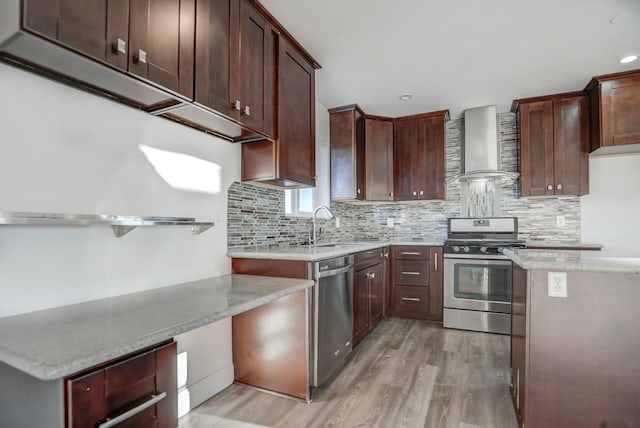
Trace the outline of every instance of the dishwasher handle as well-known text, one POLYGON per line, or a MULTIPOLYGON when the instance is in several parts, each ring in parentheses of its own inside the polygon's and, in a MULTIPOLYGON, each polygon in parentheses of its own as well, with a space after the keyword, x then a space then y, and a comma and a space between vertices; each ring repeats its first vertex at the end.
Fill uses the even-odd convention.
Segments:
POLYGON ((353 267, 353 265, 349 265, 347 266, 335 269, 323 271, 318 272, 317 277, 320 278, 338 275, 349 272, 353 267))

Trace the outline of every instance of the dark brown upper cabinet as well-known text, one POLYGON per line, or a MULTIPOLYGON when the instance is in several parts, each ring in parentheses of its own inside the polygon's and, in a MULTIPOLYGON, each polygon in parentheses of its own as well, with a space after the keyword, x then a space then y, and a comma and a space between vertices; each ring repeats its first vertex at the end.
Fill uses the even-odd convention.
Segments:
POLYGON ((365 199, 375 201, 394 201, 393 186, 393 120, 386 118, 374 118, 366 117, 365 123, 365 199))
POLYGON ((445 199, 445 123, 450 116, 447 110, 394 119, 394 150, 393 154, 394 192, 396 201, 445 199))
POLYGON ((274 129, 274 78, 276 74, 274 33, 267 19, 246 0, 202 0, 197 2, 196 26, 195 101, 269 137, 273 137, 274 129))
POLYGON ((363 200, 365 196, 365 166, 364 151, 365 124, 364 113, 356 104, 329 109, 330 119, 330 142, 331 200, 363 200))
POLYGON ((270 24, 264 16, 245 0, 203 0, 197 2, 196 27, 196 98, 196 102, 242 123, 269 136, 273 135, 273 120, 274 104, 273 81, 276 71, 274 59, 274 37, 270 24))
POLYGON ((511 111, 519 112, 521 196, 581 195, 588 194, 588 157, 590 140, 589 125, 589 107, 586 95, 582 91, 539 97, 515 100, 511 111))
POLYGON ((65 80, 65 82, 84 88, 93 88, 115 95, 118 99, 148 111, 179 102, 151 86, 137 85, 118 77, 116 72, 103 65, 108 64, 120 70, 127 72, 168 91, 189 99, 193 99, 193 78, 195 7, 195 0, 88 0, 24 0, 23 5, 22 28, 28 32, 37 34, 82 55, 72 56, 70 52, 31 38, 24 39, 22 44, 4 46, 5 51, 38 66, 42 67, 49 77, 63 76, 78 80, 65 80), (84 57, 100 61, 103 67, 98 63, 93 64, 84 57))
POLYGON ((278 95, 277 112, 278 122, 276 142, 266 140, 262 141, 244 143, 242 147, 242 180, 259 182, 290 188, 315 186, 316 177, 315 168, 315 68, 297 48, 283 37, 278 36, 278 95))
POLYGON ((633 151, 628 145, 635 144, 640 144, 640 69, 632 71, 594 77, 585 89, 589 97, 591 133, 591 151, 598 150, 597 154, 622 153, 633 151))

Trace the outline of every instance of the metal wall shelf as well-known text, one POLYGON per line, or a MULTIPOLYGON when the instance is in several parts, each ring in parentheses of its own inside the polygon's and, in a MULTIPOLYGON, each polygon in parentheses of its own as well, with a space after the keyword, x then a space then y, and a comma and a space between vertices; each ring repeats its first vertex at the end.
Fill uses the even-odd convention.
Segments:
POLYGON ((130 216, 114 215, 95 215, 73 214, 45 213, 13 212, 4 212, 0 211, 0 225, 51 226, 87 226, 100 225, 109 226, 116 237, 122 237, 137 227, 178 226, 190 226, 193 234, 197 235, 209 229, 214 226, 214 222, 196 222, 195 218, 181 217, 130 216))

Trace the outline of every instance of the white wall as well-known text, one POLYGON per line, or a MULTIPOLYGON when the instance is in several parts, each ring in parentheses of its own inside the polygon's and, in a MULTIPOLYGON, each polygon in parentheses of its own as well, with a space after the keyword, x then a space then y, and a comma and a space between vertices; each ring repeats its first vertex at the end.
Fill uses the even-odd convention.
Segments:
MULTIPOLYGON (((240 177, 240 146, 65 86, 13 68, 0 63, 0 211, 176 216, 186 216, 216 223, 215 228, 194 237, 188 228, 139 228, 120 238, 115 238, 108 227, 42 227, 0 226, 0 317, 175 284, 230 272, 230 261, 226 256, 227 188, 240 177), (140 149, 140 145, 191 156, 205 162, 218 175, 206 180, 213 185, 212 194, 176 189, 163 179, 140 149)), ((233 376, 230 319, 177 339, 180 351, 186 351, 190 358, 188 386, 208 379, 210 389, 219 389, 231 383, 233 376), (212 375, 218 383, 212 386, 212 375)), ((176 171, 182 178, 194 171, 176 171)))
POLYGON ((640 226, 637 221, 640 217, 640 154, 611 157, 601 157, 591 158, 589 162, 590 178, 590 194, 581 198, 581 206, 582 240, 586 242, 604 243, 604 249, 621 253, 638 254, 637 244, 640 240, 640 226))

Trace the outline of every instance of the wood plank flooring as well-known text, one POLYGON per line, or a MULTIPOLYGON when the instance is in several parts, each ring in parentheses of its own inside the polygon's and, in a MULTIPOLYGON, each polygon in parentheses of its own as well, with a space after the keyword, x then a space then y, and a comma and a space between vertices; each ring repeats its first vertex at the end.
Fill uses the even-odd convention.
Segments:
POLYGON ((350 427, 501 428, 518 428, 509 393, 509 336, 444 329, 438 325, 422 321, 391 318, 384 320, 358 347, 341 373, 308 404, 258 391, 247 387, 232 385, 179 420, 180 428, 301 427, 350 427))

